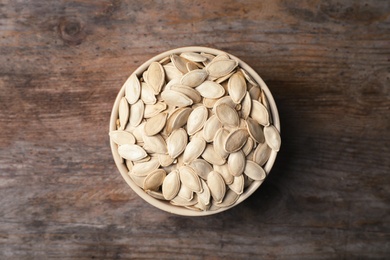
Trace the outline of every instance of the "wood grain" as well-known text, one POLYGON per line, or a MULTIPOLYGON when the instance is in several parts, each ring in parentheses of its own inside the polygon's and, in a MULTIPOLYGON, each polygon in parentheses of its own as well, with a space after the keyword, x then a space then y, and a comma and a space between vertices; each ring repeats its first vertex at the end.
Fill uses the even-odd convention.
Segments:
POLYGON ((0 259, 112 259, 129 258, 192 259, 384 259, 390 255, 390 33, 390 1, 336 1, 332 0, 276 1, 148 1, 101 0, 49 1, 40 0, 20 1, 2 0, 0 7, 0 259), (108 127, 110 113, 116 94, 130 73, 146 60, 159 53, 173 48, 198 45, 221 49, 243 59, 262 76, 273 93, 280 112, 282 129, 282 147, 273 170, 261 188, 236 208, 214 216, 198 218, 180 217, 163 212, 147 204, 128 187, 115 167, 109 148, 108 127))

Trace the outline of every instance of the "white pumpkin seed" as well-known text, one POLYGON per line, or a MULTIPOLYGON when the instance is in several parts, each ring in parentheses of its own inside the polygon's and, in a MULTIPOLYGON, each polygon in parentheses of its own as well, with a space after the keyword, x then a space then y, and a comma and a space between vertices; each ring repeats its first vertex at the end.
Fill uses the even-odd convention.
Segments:
POLYGON ((274 125, 264 126, 264 134, 265 140, 269 147, 273 150, 277 152, 279 151, 281 144, 281 138, 279 132, 274 125))
POLYGON ((166 167, 172 165, 172 163, 173 163, 175 159, 171 157, 167 154, 158 154, 158 158, 159 162, 162 167, 166 167))
POLYGON ((189 165, 194 171, 198 176, 205 180, 206 180, 208 175, 213 169, 211 165, 206 161, 202 159, 194 159, 189 165))
POLYGON ((193 104, 193 100, 191 99, 187 96, 182 93, 172 90, 164 90, 161 94, 162 99, 169 105, 174 106, 181 107, 185 107, 193 104))
POLYGON ((145 127, 144 127, 146 135, 151 136, 156 134, 160 132, 164 127, 166 123, 167 115, 167 113, 161 113, 153 117, 146 121, 145 127))
POLYGON ((202 98, 199 92, 196 90, 188 86, 184 85, 177 84, 171 86, 171 90, 173 90, 181 93, 187 96, 192 100, 194 104, 198 103, 202 101, 202 98))
POLYGON ((213 107, 212 112, 213 113, 215 114, 216 112, 216 107, 220 105, 221 104, 225 104, 227 105, 233 109, 235 109, 236 105, 230 97, 231 96, 225 96, 221 98, 217 101, 215 103, 213 107))
POLYGON ((186 164, 190 163, 194 160, 198 158, 203 152, 206 146, 206 143, 204 139, 196 137, 194 137, 188 144, 184 152, 183 157, 183 162, 186 164))
POLYGON ((252 105, 252 101, 249 92, 246 92, 246 94, 244 98, 241 103, 241 115, 243 119, 247 119, 250 114, 252 105))
POLYGON ((158 160, 158 158, 153 158, 146 162, 138 163, 133 166, 132 171, 133 174, 139 176, 145 176, 149 174, 151 172, 159 168, 160 164, 158 160))
POLYGON ((192 108, 184 107, 183 108, 179 108, 176 110, 168 117, 166 125, 166 131, 169 135, 173 130, 183 127, 187 122, 189 116, 192 111, 192 108))
POLYGON ((264 170, 261 166, 254 162, 249 160, 247 160, 244 172, 249 178, 260 181, 265 179, 266 175, 265 171, 264 170))
POLYGON ((209 187, 212 198, 218 203, 222 201, 225 195, 226 190, 226 186, 224 181, 222 177, 219 173, 215 171, 211 171, 208 175, 207 182, 208 187, 209 187))
POLYGON ((222 127, 222 125, 216 115, 213 115, 205 122, 203 130, 203 136, 206 142, 211 142, 213 141, 217 131, 222 127))
POLYGON ((150 190, 146 190, 145 192, 152 197, 156 199, 162 200, 166 200, 165 199, 162 193, 157 191, 150 190))
POLYGON ((258 122, 257 121, 250 118, 247 118, 246 123, 248 132, 252 139, 253 138, 256 142, 261 143, 263 143, 265 139, 264 136, 264 134, 262 128, 258 122))
POLYGON ((180 179, 178 170, 173 170, 175 171, 170 172, 165 178, 162 185, 162 193, 164 197, 166 200, 170 200, 177 196, 178 193, 180 189, 180 179))
POLYGON ((246 157, 251 151, 252 151, 254 147, 254 143, 255 143, 251 137, 249 137, 245 144, 242 148, 242 150, 246 157))
POLYGON ((148 155, 147 154, 143 148, 137 145, 131 144, 123 144, 125 145, 120 145, 118 148, 118 152, 122 158, 133 161, 136 161, 144 158, 148 155))
POLYGON ((258 100, 260 96, 261 92, 261 89, 257 86, 253 86, 248 90, 250 91, 248 91, 250 95, 252 100, 258 100))
POLYGON ((231 190, 235 192, 235 193, 239 195, 243 193, 244 187, 244 176, 243 174, 239 176, 235 176, 233 181, 232 184, 228 185, 231 190))
POLYGON ((183 58, 175 54, 174 54, 170 56, 172 63, 180 72, 184 74, 188 72, 186 65, 187 61, 183 58))
POLYGON ((159 134, 158 134, 151 136, 146 135, 146 133, 143 133, 144 149, 149 153, 156 153, 163 154, 167 153, 167 144, 163 137, 159 134))
POLYGON ((184 74, 179 70, 172 64, 168 64, 163 66, 165 73, 167 82, 168 81, 170 81, 176 78, 179 78, 179 81, 182 76, 184 74))
POLYGON ((198 53, 192 52, 184 52, 180 54, 180 56, 188 60, 195 62, 203 62, 207 60, 207 57, 204 56, 198 53))
POLYGON ((204 82, 208 75, 206 71, 202 69, 198 69, 190 71, 182 76, 180 83, 183 85, 185 85, 191 87, 195 87, 199 85, 204 82))
POLYGON ((192 135, 199 131, 203 128, 203 126, 207 119, 208 113, 208 112, 207 108, 201 105, 193 110, 189 116, 187 122, 187 129, 188 135, 192 135))
POLYGON ((224 147, 225 151, 229 153, 233 153, 236 152, 242 148, 245 144, 247 140, 249 135, 247 130, 245 129, 240 129, 240 128, 233 131, 227 136, 224 147))
POLYGON ((117 144, 119 145, 128 144, 135 144, 136 141, 134 135, 129 132, 121 130, 116 130, 114 131, 110 131, 109 135, 112 140, 113 141, 117 144))
POLYGON ((245 96, 247 89, 246 82, 244 76, 240 73, 234 73, 230 78, 228 82, 228 91, 230 96, 234 103, 239 104, 245 96))
POLYGON ((262 166, 267 162, 271 154, 272 150, 268 145, 266 142, 265 143, 258 145, 255 150, 253 154, 253 161, 259 165, 262 166))
POLYGON ((130 171, 128 174, 131 179, 138 187, 143 188, 143 186, 146 176, 137 176, 133 174, 130 171))
POLYGON ((181 185, 178 194, 177 192, 177 196, 182 198, 188 201, 191 201, 193 199, 194 193, 191 189, 184 185, 181 185))
POLYGON ((200 180, 198 176, 192 168, 188 166, 183 166, 179 168, 179 173, 181 182, 191 190, 195 192, 202 192, 202 188, 200 180))
POLYGON ((229 185, 233 182, 234 176, 231 174, 227 163, 226 163, 222 165, 214 165, 213 167, 214 171, 216 171, 221 174, 221 175, 224 180, 225 184, 229 185))
POLYGON ((195 88, 200 94, 201 96, 205 98, 209 98, 213 99, 222 97, 225 93, 225 89, 219 84, 215 82, 207 80, 208 81, 204 81, 203 83, 196 87, 195 88))
POLYGON ((226 141, 227 136, 228 138, 229 132, 229 131, 223 128, 220 128, 216 133, 214 139, 214 149, 217 154, 221 157, 225 159, 228 157, 229 153, 225 151, 225 148, 224 148, 226 141))
POLYGON ((216 60, 214 59, 211 63, 207 64, 206 68, 205 68, 207 72, 208 72, 210 76, 217 78, 224 76, 228 74, 234 70, 238 64, 239 63, 235 60, 224 60, 226 59, 220 60, 216 60))
POLYGON ((228 126, 237 127, 239 124, 239 118, 237 113, 235 109, 232 108, 228 105, 224 103, 222 103, 216 107, 216 115, 223 126, 228 126))
POLYGON ((229 171, 232 175, 236 177, 242 175, 242 174, 244 171, 246 163, 246 159, 244 154, 241 150, 230 154, 228 158, 228 165, 229 171))
POLYGON ((217 203, 218 206, 223 207, 229 207, 233 205, 238 199, 239 197, 239 195, 232 190, 230 189, 228 190, 227 190, 226 194, 222 202, 221 203, 217 203))
POLYGON ((157 102, 156 104, 152 105, 146 104, 144 108, 144 118, 150 118, 160 113, 166 109, 167 107, 166 103, 162 102, 157 102))
POLYGON ((251 111, 250 116, 254 119, 260 124, 264 126, 268 126, 269 124, 269 116, 268 111, 266 108, 266 107, 256 100, 252 100, 252 107, 251 111))
POLYGON ((126 99, 127 98, 122 97, 119 104, 119 116, 120 126, 119 130, 121 130, 125 129, 127 123, 129 118, 129 114, 130 110, 129 109, 129 105, 126 99))
POLYGON ((214 147, 212 144, 207 144, 205 149, 201 156, 204 159, 211 164, 222 165, 227 161, 219 155, 215 152, 214 147))
POLYGON ((142 100, 140 98, 137 102, 132 105, 131 104, 130 113, 129 122, 131 126, 137 126, 140 124, 144 117, 144 104, 142 100))
POLYGON ((152 190, 156 191, 163 183, 164 180, 166 176, 166 172, 165 171, 161 169, 157 169, 148 174, 145 179, 143 185, 143 189, 146 190, 152 190))
POLYGON ((187 145, 188 140, 187 133, 183 128, 179 128, 179 129, 174 130, 167 140, 167 146, 168 154, 173 158, 177 158, 185 149, 187 145))
POLYGON ((165 82, 165 73, 163 68, 161 64, 157 62, 152 62, 149 66, 147 75, 146 76, 145 80, 150 86, 153 90, 155 95, 159 94, 165 82))
POLYGON ((141 85, 139 80, 136 74, 133 73, 126 81, 124 84, 125 92, 125 98, 127 99, 128 103, 132 105, 133 104, 137 102, 140 97, 141 91, 141 85))
POLYGON ((152 105, 156 103, 157 101, 157 100, 154 94, 153 90, 149 85, 144 82, 142 82, 141 85, 142 85, 141 90, 141 97, 142 101, 146 104, 152 105))

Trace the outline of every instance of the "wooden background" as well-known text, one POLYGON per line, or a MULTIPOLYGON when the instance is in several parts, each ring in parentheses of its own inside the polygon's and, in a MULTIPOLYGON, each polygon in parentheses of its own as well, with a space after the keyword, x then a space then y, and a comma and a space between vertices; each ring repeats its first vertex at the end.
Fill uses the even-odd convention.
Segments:
POLYGON ((121 258, 198 259, 384 259, 390 255, 390 1, 333 0, 203 1, 96 0, 51 1, 41 0, 0 0, 0 259, 117 259, 121 258), (131 72, 152 56, 171 48, 196 45, 218 48, 241 58, 261 75, 273 93, 281 115, 282 149, 268 179, 249 199, 235 208, 217 215, 198 218, 181 217, 161 211, 147 204, 129 188, 116 169, 109 147, 108 128, 110 112, 117 93, 131 72))

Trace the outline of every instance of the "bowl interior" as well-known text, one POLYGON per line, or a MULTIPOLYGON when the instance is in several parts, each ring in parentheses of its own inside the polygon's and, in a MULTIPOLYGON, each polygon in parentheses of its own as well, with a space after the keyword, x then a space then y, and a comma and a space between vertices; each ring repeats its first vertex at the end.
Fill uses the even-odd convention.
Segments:
MULTIPOLYGON (((233 207, 246 199, 260 186, 263 181, 254 181, 244 192, 234 204, 229 207, 222 208, 212 211, 195 211, 181 207, 174 206, 167 202, 156 199, 152 197, 134 183, 128 175, 128 170, 117 150, 117 146, 111 139, 110 143, 111 149, 115 163, 122 176, 130 187, 143 199, 154 206, 162 210, 179 215, 190 216, 204 216, 219 213, 233 207)), ((269 89, 259 75, 247 64, 238 58, 228 53, 231 59, 237 60, 240 67, 247 71, 258 84, 264 92, 268 100, 271 114, 274 126, 280 131, 280 121, 278 111, 272 95, 269 89)), ((184 47, 170 50, 155 56, 144 63, 134 71, 139 78, 153 61, 158 61, 165 57, 175 53, 190 52, 204 52, 216 55, 225 53, 227 53, 216 49, 204 47, 193 46, 189 47, 184 47)), ((118 117, 119 100, 124 96, 125 87, 122 87, 117 96, 113 107, 110 119, 109 131, 116 130, 116 121, 118 117)), ((267 174, 269 173, 275 161, 277 153, 272 151, 269 159, 264 167, 263 167, 267 174)))

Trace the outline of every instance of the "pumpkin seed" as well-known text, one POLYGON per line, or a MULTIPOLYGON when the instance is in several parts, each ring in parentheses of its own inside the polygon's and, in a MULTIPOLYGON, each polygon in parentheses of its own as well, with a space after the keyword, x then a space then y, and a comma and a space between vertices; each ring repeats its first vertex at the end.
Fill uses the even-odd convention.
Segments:
POLYGON ((186 65, 186 63, 187 63, 185 59, 175 54, 174 54, 170 56, 172 63, 180 72, 184 74, 188 72, 186 65))
POLYGON ((135 164, 132 168, 132 172, 134 175, 141 176, 146 176, 151 172, 159 168, 160 164, 157 158, 154 158, 150 160, 149 161, 135 164))
POLYGON ((146 190, 145 192, 152 197, 156 199, 162 200, 166 200, 165 199, 162 193, 157 191, 150 190, 146 190))
POLYGON ((166 129, 168 134, 170 134, 173 130, 178 129, 184 126, 187 122, 189 116, 193 109, 186 107, 182 108, 179 108, 176 110, 168 117, 166 125, 166 129))
POLYGON ((238 194, 233 191, 234 190, 228 189, 230 190, 227 190, 226 194, 222 202, 216 204, 219 206, 222 207, 229 207, 231 206, 238 200, 239 196, 238 194))
POLYGON ((192 52, 184 52, 180 54, 180 56, 188 60, 195 62, 203 62, 207 60, 207 57, 204 56, 198 53, 192 52))
POLYGON ((137 126, 140 124, 144 117, 144 104, 142 100, 140 98, 137 102, 132 105, 131 106, 130 113, 129 122, 131 126, 137 126))
POLYGON ((165 110, 167 107, 166 103, 162 102, 157 102, 156 104, 152 105, 146 104, 144 108, 144 118, 150 118, 157 115, 158 114, 165 110))
POLYGON ((173 158, 177 158, 185 149, 187 145, 188 140, 187 136, 187 132, 182 128, 181 128, 174 130, 167 140, 167 146, 168 154, 173 158))
POLYGON ((130 112, 128 103, 126 99, 127 98, 122 97, 119 104, 119 116, 120 126, 119 130, 123 130, 125 128, 129 118, 129 112, 130 112))
POLYGON ((141 85, 142 85, 141 90, 141 97, 142 101, 146 104, 152 105, 156 103, 157 101, 157 100, 154 94, 153 90, 149 85, 144 82, 142 82, 141 85))
POLYGON ((236 152, 242 148, 245 144, 249 135, 247 130, 245 129, 240 129, 240 128, 233 131, 227 136, 224 146, 225 151, 229 153, 233 153, 236 152))
POLYGON ((211 171, 208 175, 207 182, 208 187, 209 187, 212 198, 218 203, 222 201, 225 195, 226 190, 226 186, 224 181, 222 177, 219 173, 215 171, 211 171))
POLYGON ((113 131, 110 131, 109 135, 112 140, 113 141, 117 144, 119 145, 128 144, 135 144, 135 137, 129 132, 121 130, 117 130, 113 131))
POLYGON ((196 87, 195 88, 200 94, 201 96, 205 98, 209 98, 213 99, 222 97, 225 93, 225 89, 219 84, 215 82, 207 80, 208 81, 204 81, 203 83, 196 87))
POLYGON ((246 163, 246 161, 244 153, 241 151, 236 151, 238 152, 231 153, 228 158, 228 167, 229 171, 232 175, 236 177, 242 175, 242 174, 244 171, 246 163))
POLYGON ((188 166, 183 166, 179 168, 179 173, 181 182, 191 190, 195 192, 202 192, 202 188, 200 180, 198 176, 192 168, 188 166))
POLYGON ((194 193, 191 189, 184 185, 181 185, 178 193, 177 196, 182 198, 188 201, 191 201, 193 199, 194 193))
POLYGON ((214 60, 208 64, 207 64, 205 68, 209 75, 213 77, 218 78, 224 76, 228 74, 234 70, 238 64, 238 62, 234 60, 226 60, 228 59, 216 60, 214 57, 214 60))
POLYGON ((203 152, 206 146, 206 143, 204 139, 196 137, 194 137, 188 144, 184 152, 183 158, 183 162, 186 164, 190 163, 194 160, 198 158, 203 152))
POLYGON ((222 158, 225 159, 228 157, 229 153, 225 151, 225 148, 224 148, 226 141, 227 136, 228 138, 229 132, 229 131, 223 128, 220 128, 216 133, 214 139, 214 149, 217 154, 222 158))
POLYGON ((269 116, 266 107, 256 100, 252 100, 252 107, 251 111, 250 116, 254 119, 260 124, 264 126, 268 126, 269 124, 269 116))
POLYGON ((191 87, 195 87, 199 85, 204 82, 208 75, 206 71, 202 69, 196 69, 191 71, 190 71, 182 76, 180 83, 183 85, 185 85, 191 87))
POLYGON ((264 136, 264 134, 262 128, 258 122, 250 118, 247 118, 246 123, 248 132, 252 139, 253 138, 256 142, 261 143, 263 143, 265 139, 264 136))
POLYGON ((180 179, 178 170, 173 170, 175 171, 170 172, 165 178, 162 185, 162 193, 164 197, 166 200, 170 200, 174 198, 178 193, 180 189, 180 179))
POLYGON ((217 106, 215 111, 216 113, 216 115, 224 127, 225 125, 235 127, 239 125, 239 118, 237 113, 235 109, 232 108, 228 105, 224 103, 221 104, 217 106))
POLYGON ((233 180, 232 184, 228 185, 231 190, 235 192, 235 193, 239 195, 243 193, 244 187, 244 176, 243 174, 239 176, 234 176, 234 180, 233 180))
POLYGON ((249 137, 246 142, 244 146, 243 145, 242 150, 246 157, 253 149, 254 147, 254 142, 252 138, 250 137, 249 137))
POLYGON ((146 190, 156 190, 162 185, 164 180, 166 176, 166 172, 165 171, 161 169, 157 169, 147 175, 144 181, 143 185, 143 189, 146 190))
POLYGON ((125 97, 129 104, 131 104, 131 105, 137 102, 140 97, 141 91, 141 85, 139 80, 136 74, 133 73, 126 81, 124 85, 125 91, 125 97))
POLYGON ((222 127, 222 125, 216 115, 213 115, 205 122, 203 130, 203 137, 204 137, 206 142, 211 142, 213 141, 217 131, 222 127))
POLYGON ((156 134, 160 132, 164 127, 166 123, 167 115, 167 113, 161 113, 153 117, 146 121, 145 128, 145 134, 149 136, 155 135, 156 134))
POLYGON ((211 164, 222 165, 227 161, 219 155, 215 152, 214 147, 212 144, 207 144, 205 149, 201 156, 204 159, 211 164))
POLYGON ((273 150, 277 152, 279 151, 281 144, 281 138, 279 132, 276 128, 275 126, 271 125, 264 127, 264 134, 265 140, 269 147, 273 150))
POLYGON ((205 180, 207 180, 207 177, 210 171, 211 172, 213 170, 212 166, 206 161, 202 159, 194 159, 189 165, 194 171, 198 176, 205 180))
POLYGON ((249 92, 246 92, 245 96, 241 103, 241 115, 243 119, 247 119, 250 114, 252 105, 252 101, 249 92))
POLYGON ((270 156, 272 150, 268 145, 266 142, 265 143, 258 145, 255 150, 253 156, 253 161, 259 165, 262 166, 267 162, 270 156))
POLYGON ((233 182, 234 176, 231 174, 227 163, 226 163, 222 165, 214 165, 213 168, 216 171, 221 174, 221 175, 224 180, 225 184, 229 185, 230 184, 233 182))
POLYGON ((203 128, 203 126, 207 119, 208 113, 208 112, 207 108, 201 105, 193 110, 189 116, 187 122, 187 129, 188 135, 192 135, 199 131, 203 128))
POLYGON ((247 88, 245 79, 242 73, 234 73, 230 78, 228 82, 228 91, 230 96, 234 103, 239 104, 245 96, 247 88))
POLYGON ((159 134, 153 135, 154 136, 149 136, 144 133, 143 134, 144 146, 143 146, 145 150, 149 153, 156 153, 163 154, 167 153, 167 146, 166 142, 163 137, 159 134))
POLYGON ((202 100, 202 98, 198 91, 188 86, 179 84, 175 84, 177 85, 172 85, 171 90, 173 90, 181 93, 185 95, 191 99, 195 104, 201 102, 202 100))
POLYGON ((266 176, 266 174, 264 170, 261 166, 254 162, 247 159, 245 169, 244 171, 247 176, 252 179, 260 181, 260 180, 264 180, 266 176))
POLYGON ((184 74, 179 70, 172 64, 166 64, 168 65, 164 65, 163 68, 166 76, 166 80, 169 81, 174 80, 172 79, 179 78, 179 81, 182 76, 184 74))
POLYGON ((161 64, 157 62, 152 62, 149 66, 147 75, 146 76, 145 80, 150 86, 153 90, 155 95, 159 94, 165 82, 165 72, 161 64))
POLYGON ((144 158, 148 155, 147 154, 143 148, 137 145, 131 144, 123 144, 118 147, 118 152, 122 158, 133 161, 136 161, 144 158))
POLYGON ((188 106, 193 104, 193 100, 184 94, 173 90, 164 90, 161 94, 162 99, 169 105, 173 106, 182 107, 188 106))

